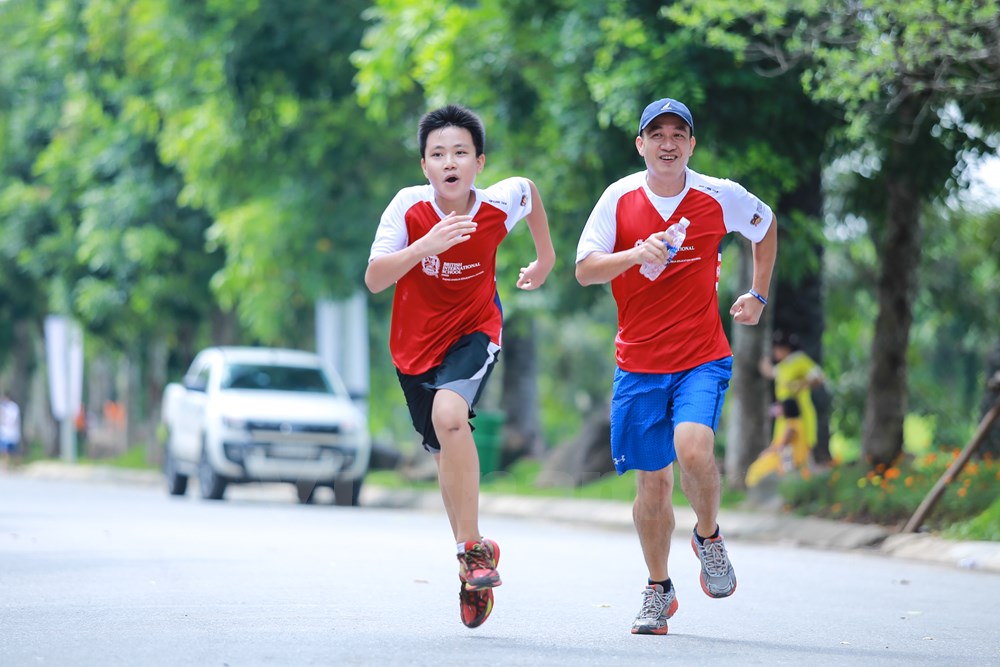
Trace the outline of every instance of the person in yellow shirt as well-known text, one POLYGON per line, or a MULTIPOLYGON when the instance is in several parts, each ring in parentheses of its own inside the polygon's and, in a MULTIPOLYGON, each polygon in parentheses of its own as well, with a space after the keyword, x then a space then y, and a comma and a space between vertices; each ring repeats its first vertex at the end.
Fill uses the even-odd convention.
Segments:
MULTIPOLYGON (((763 359, 760 365, 760 371, 764 376, 774 380, 775 399, 778 405, 791 398, 796 402, 803 432, 802 435, 810 450, 816 446, 818 433, 816 409, 811 396, 812 388, 821 385, 825 382, 824 373, 817 363, 806 353, 800 349, 797 335, 775 330, 772 342, 773 363, 770 359, 763 359)), ((775 416, 773 433, 775 440, 786 431, 786 416, 775 416)))
POLYGON ((748 489, 754 488, 770 475, 781 477, 796 470, 806 479, 809 474, 809 456, 811 447, 806 440, 804 423, 801 417, 797 400, 791 398, 775 405, 776 424, 780 418, 781 430, 776 429, 771 443, 749 467, 745 479, 748 489))

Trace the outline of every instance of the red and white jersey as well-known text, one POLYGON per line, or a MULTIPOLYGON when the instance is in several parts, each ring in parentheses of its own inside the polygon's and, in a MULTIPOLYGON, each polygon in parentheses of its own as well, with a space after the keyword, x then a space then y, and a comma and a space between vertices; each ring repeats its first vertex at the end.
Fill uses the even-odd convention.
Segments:
POLYGON ((576 261, 580 262, 593 252, 613 253, 629 249, 684 217, 690 221, 685 242, 667 268, 653 281, 640 274, 639 266, 633 266, 611 281, 612 292, 618 306, 618 333, 616 337, 616 362, 621 369, 632 372, 655 373, 675 373, 732 355, 719 314, 717 290, 723 237, 730 232, 738 232, 753 242, 761 241, 773 221, 772 210, 755 196, 733 181, 705 176, 687 169, 685 188, 678 196, 666 198, 653 194, 646 185, 646 171, 630 175, 609 186, 597 203, 583 231, 578 245, 576 261))
MULTIPOLYGON (((390 338, 390 349, 394 364, 402 373, 410 375, 420 374, 440 364, 448 350, 461 336, 475 332, 485 332, 496 345, 501 345, 502 313, 500 300, 496 290, 496 250, 515 223, 531 213, 532 199, 529 181, 523 178, 509 178, 485 189, 474 188, 476 200, 470 212, 477 225, 469 240, 455 245, 439 255, 426 257, 399 280, 395 287, 390 338)), ((371 250, 369 260, 401 250, 423 236, 447 214, 436 205, 432 185, 420 185, 400 190, 382 215, 371 250)))

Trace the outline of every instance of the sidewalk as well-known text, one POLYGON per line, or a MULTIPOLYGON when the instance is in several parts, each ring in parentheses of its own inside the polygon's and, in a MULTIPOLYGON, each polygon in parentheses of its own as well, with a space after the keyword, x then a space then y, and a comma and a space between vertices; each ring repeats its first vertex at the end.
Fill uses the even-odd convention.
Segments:
MULTIPOLYGON (((806 517, 798 517, 780 512, 722 510, 718 519, 727 538, 833 550, 855 550, 960 568, 1000 573, 1000 542, 977 542, 945 540, 929 534, 898 534, 879 526, 858 524, 806 517)), ((483 494, 481 501, 481 513, 488 515, 542 519, 633 531, 631 504, 626 502, 483 494)), ((126 470, 87 465, 73 465, 43 460, 8 473, 32 478, 151 485, 164 485, 162 475, 157 471, 126 470)), ((366 507, 397 508, 444 512, 438 492, 388 489, 368 485, 362 488, 361 504, 366 507)), ((694 512, 686 506, 674 509, 678 526, 694 526, 694 512)))

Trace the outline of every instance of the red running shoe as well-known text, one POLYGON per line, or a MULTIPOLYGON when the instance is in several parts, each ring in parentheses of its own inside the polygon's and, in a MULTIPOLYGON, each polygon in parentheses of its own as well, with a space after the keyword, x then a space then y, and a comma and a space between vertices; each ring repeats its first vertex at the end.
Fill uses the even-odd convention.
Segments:
POLYGON ((496 568, 499 555, 499 546, 491 540, 467 541, 464 546, 464 553, 458 554, 460 579, 464 582, 465 590, 476 591, 500 586, 502 582, 496 568))
MULTIPOLYGON (((460 571, 460 614, 463 624, 470 628, 477 628, 487 620, 493 609, 494 595, 491 587, 483 590, 467 590, 466 583, 460 571)), ((482 543, 491 558, 494 571, 498 564, 500 552, 498 545, 493 540, 483 539, 482 543)))

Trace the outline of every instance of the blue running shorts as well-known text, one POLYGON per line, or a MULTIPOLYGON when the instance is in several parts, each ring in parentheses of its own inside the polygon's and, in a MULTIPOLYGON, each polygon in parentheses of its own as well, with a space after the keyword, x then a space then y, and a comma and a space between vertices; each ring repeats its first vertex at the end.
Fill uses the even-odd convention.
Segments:
POLYGON ((673 463, 676 458, 674 443, 674 430, 681 422, 693 422, 717 429, 725 395, 732 375, 732 356, 709 362, 688 370, 671 374, 633 373, 616 368, 611 407, 611 448, 616 471, 620 475, 629 470, 657 471, 673 463))

